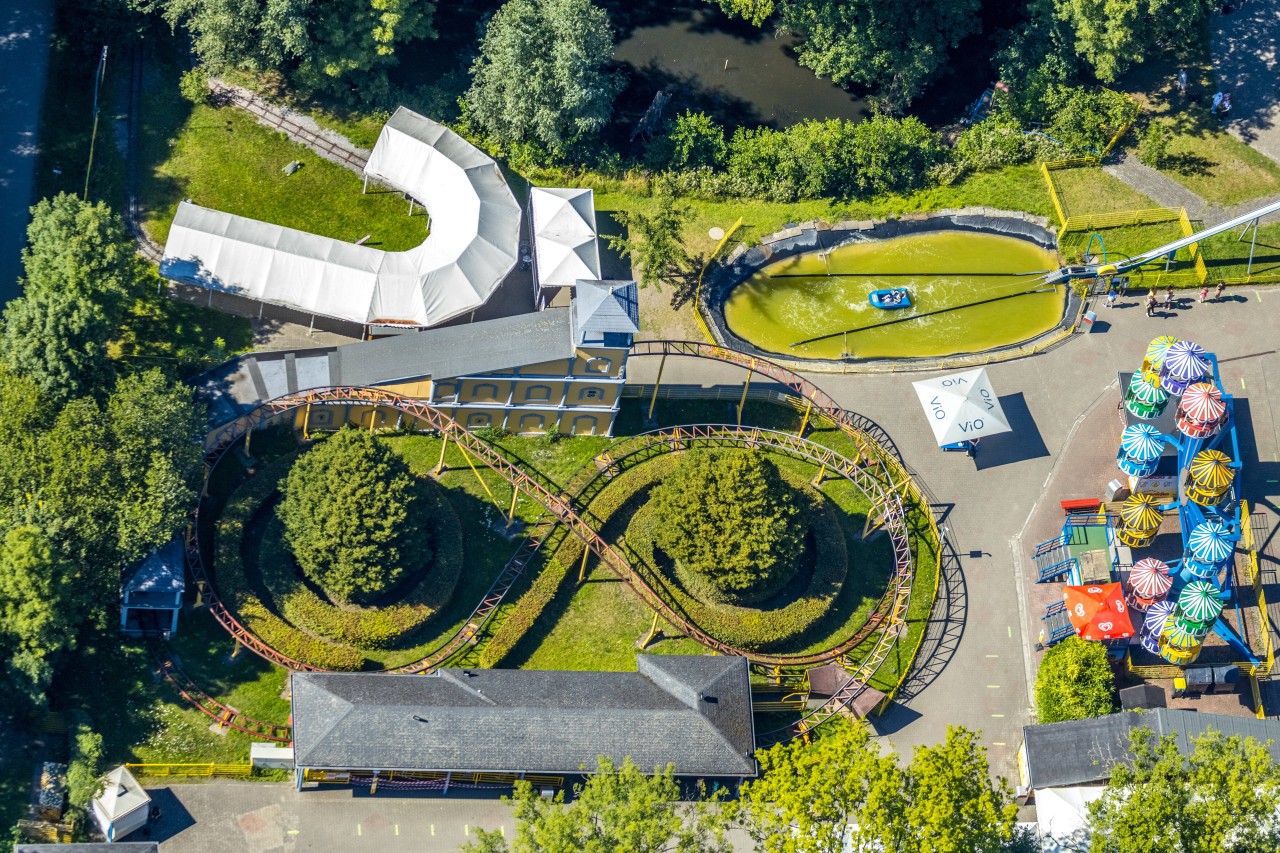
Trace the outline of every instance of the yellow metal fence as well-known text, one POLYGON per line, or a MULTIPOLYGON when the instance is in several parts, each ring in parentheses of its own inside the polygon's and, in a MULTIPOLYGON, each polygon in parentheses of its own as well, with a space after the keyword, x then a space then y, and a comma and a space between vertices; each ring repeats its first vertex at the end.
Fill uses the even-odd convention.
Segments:
POLYGON ((147 763, 145 764, 126 764, 125 767, 136 776, 153 777, 247 777, 252 775, 252 764, 185 763, 147 763))

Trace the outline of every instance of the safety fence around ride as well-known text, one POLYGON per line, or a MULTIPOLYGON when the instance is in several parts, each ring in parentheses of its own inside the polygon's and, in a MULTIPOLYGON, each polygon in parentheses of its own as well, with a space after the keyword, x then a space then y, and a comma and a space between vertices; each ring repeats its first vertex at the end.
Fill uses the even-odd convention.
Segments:
POLYGON ((252 775, 253 769, 252 764, 185 763, 132 763, 124 765, 134 776, 148 778, 173 777, 199 777, 244 778, 252 775))

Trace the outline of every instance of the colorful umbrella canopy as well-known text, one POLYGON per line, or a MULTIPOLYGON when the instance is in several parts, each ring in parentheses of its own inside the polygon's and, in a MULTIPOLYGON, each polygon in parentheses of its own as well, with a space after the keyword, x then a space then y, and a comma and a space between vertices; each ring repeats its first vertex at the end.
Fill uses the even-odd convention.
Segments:
POLYGON ((1164 624, 1167 618, 1174 613, 1176 606, 1174 602, 1165 600, 1157 602, 1148 610, 1142 626, 1144 632, 1157 635, 1161 633, 1164 624))
POLYGON ((1162 597, 1168 592, 1172 585, 1172 579, 1169 574, 1169 568, 1167 564, 1160 560, 1152 558, 1145 558, 1135 563, 1129 577, 1130 587, 1141 597, 1151 599, 1162 597))
POLYGON ((1214 564, 1220 564, 1228 560, 1234 550, 1234 546, 1225 527, 1219 521, 1206 521, 1196 526, 1188 538, 1188 548, 1192 557, 1199 562, 1214 564))
POLYGON ((1154 655, 1160 655, 1160 649, 1159 644, 1160 634, 1157 630, 1156 632, 1144 632, 1141 637, 1140 642, 1143 649, 1154 655))
POLYGON ((1134 374, 1129 384, 1129 395, 1142 403, 1150 405, 1161 405, 1167 401, 1168 397, 1167 392, 1146 382, 1140 374, 1134 374))
POLYGON ((1193 581, 1184 588, 1178 598, 1178 608, 1191 619, 1198 622, 1214 621, 1223 610, 1223 605, 1214 586, 1206 581, 1193 581))
POLYGON ((1158 458, 1162 454, 1164 445, 1159 432, 1155 427, 1149 424, 1135 424, 1125 428, 1122 432, 1120 443, 1120 448, 1127 456, 1136 461, 1147 461, 1158 458))
POLYGON ((1135 494, 1126 499, 1120 510, 1120 515, 1123 522, 1129 528, 1148 531, 1160 526, 1163 517, 1158 499, 1151 495, 1141 494, 1135 494))
POLYGON ((1066 587, 1064 597, 1069 618, 1079 635, 1086 640, 1104 640, 1131 637, 1134 633, 1120 583, 1108 583, 1066 587))
POLYGON ((1170 621, 1166 625, 1162 635, 1164 642, 1172 648, 1183 650, 1191 650, 1201 644, 1203 638, 1187 632, 1170 621))
POLYGON ((1205 350, 1199 345, 1189 341, 1177 341, 1169 347, 1165 354, 1163 368, 1167 373, 1182 381, 1193 381, 1202 378, 1210 367, 1205 355, 1205 350))
POLYGON ((1217 387, 1210 383, 1197 383, 1190 386, 1184 393, 1179 409, 1186 417, 1200 423, 1216 423, 1223 415, 1226 407, 1221 397, 1221 393, 1217 387))
POLYGON ((1157 370, 1162 366, 1168 350, 1178 339, 1169 335, 1162 335, 1152 340, 1147 348, 1144 361, 1157 370))
POLYGON ((1226 490, 1234 480, 1235 472, 1231 467, 1232 461, 1230 457, 1218 450, 1206 450, 1197 454, 1192 460, 1190 471, 1193 482, 1202 489, 1215 493, 1226 490))

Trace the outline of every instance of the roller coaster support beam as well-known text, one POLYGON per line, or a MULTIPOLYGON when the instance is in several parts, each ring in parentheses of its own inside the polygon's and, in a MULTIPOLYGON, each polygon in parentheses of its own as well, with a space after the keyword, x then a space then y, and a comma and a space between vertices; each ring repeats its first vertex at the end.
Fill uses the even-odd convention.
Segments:
POLYGON ((652 420, 656 405, 656 401, 665 365, 666 354, 664 353, 661 357, 656 379, 647 416, 647 420, 652 420))
POLYGON ((583 555, 580 567, 578 582, 579 585, 584 582, 586 569, 591 550, 584 542, 583 551, 583 555))
POLYGON ((514 516, 519 495, 519 488, 518 484, 513 484, 513 491, 511 503, 508 514, 507 523, 509 528, 514 522, 514 516))
POLYGON ((303 433, 303 437, 304 441, 310 441, 309 432, 309 419, 312 405, 309 401, 306 405, 304 416, 303 433))
POLYGON ((449 441, 449 434, 445 431, 442 435, 442 446, 440 456, 437 465, 432 473, 437 476, 445 469, 445 455, 449 441))
POLYGON ((1246 275, 1251 275, 1253 261, 1255 256, 1259 219, 1254 219, 1252 222, 1246 225, 1236 242, 1241 242, 1246 234, 1252 230, 1253 234, 1252 236, 1250 252, 1246 275))
POLYGON ((244 448, 244 452, 247 457, 251 455, 250 448, 251 450, 251 439, 254 431, 251 427, 246 432, 244 448))
POLYGON ((744 382, 742 394, 737 409, 737 425, 741 426, 744 407, 752 376, 754 371, 749 368, 744 382))
POLYGON ((812 412, 813 404, 812 397, 807 402, 805 412, 802 421, 802 423, 797 434, 799 437, 803 438, 812 412))

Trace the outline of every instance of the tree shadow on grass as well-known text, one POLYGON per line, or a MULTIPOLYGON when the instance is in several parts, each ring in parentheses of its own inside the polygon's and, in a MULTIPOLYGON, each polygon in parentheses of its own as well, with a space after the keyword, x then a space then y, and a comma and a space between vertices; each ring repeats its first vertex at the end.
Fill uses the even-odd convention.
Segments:
POLYGON ((1166 155, 1164 168, 1185 176, 1211 176, 1213 168, 1220 164, 1207 158, 1190 152, 1166 155))

